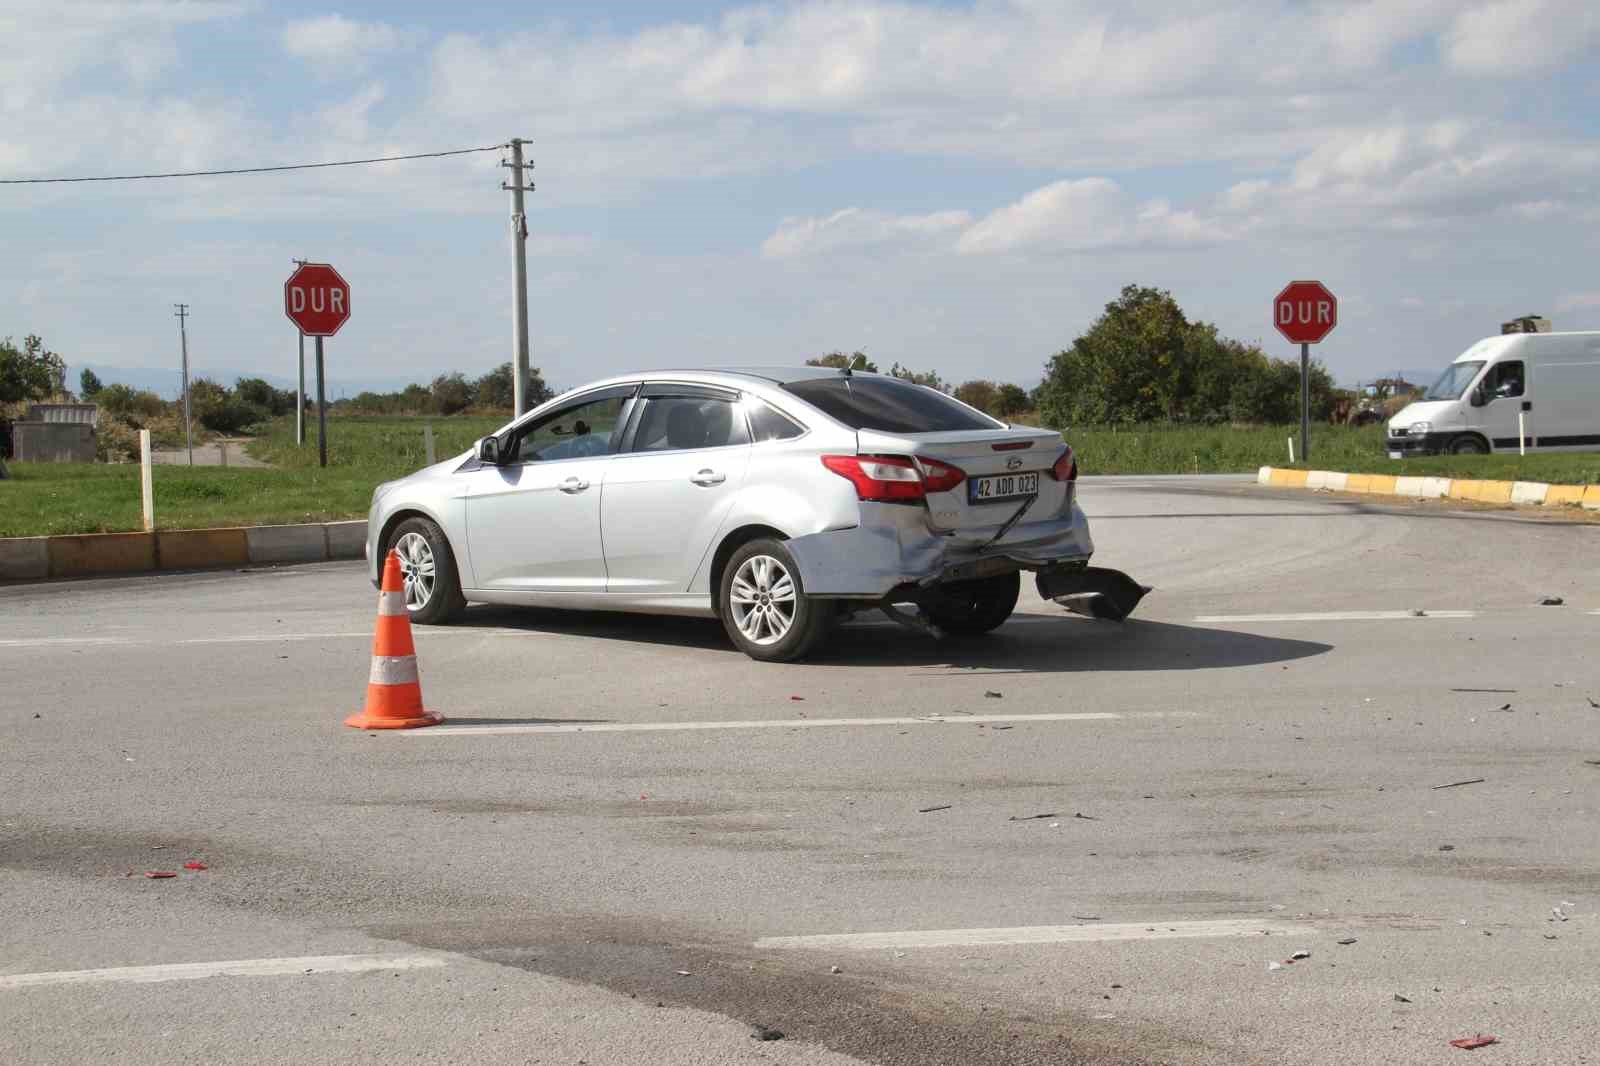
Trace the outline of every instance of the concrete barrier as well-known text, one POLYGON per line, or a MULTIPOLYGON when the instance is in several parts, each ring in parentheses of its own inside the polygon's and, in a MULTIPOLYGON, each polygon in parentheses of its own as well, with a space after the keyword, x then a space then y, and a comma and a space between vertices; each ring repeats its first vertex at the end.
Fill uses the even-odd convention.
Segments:
POLYGON ((1567 485, 1550 485, 1547 490, 1543 503, 1545 507, 1560 506, 1578 506, 1582 503, 1585 492, 1585 486, 1567 485))
POLYGON ((156 535, 157 562, 159 569, 166 570, 243 566, 250 562, 246 528, 239 527, 208 530, 158 531, 156 535))
POLYGON ((56 578, 154 571, 156 564, 155 537, 148 533, 107 533, 48 537, 49 577, 56 578))
POLYGON ((1519 482, 1513 484, 1510 502, 1521 505, 1542 505, 1549 490, 1550 486, 1544 483, 1519 482))
POLYGON ((367 522, 363 520, 331 523, 326 524, 327 557, 332 560, 357 559, 364 558, 367 534, 367 522))
POLYGON ((246 532, 249 561, 254 564, 319 562, 327 559, 327 536, 325 526, 321 524, 246 527, 246 532))
POLYGON ((9 581, 40 580, 49 576, 49 537, 29 537, 0 539, 0 579, 9 581))
POLYGON ((1400 477, 1396 479, 1395 494, 1415 498, 1422 498, 1424 494, 1424 485, 1425 479, 1421 477, 1400 477))

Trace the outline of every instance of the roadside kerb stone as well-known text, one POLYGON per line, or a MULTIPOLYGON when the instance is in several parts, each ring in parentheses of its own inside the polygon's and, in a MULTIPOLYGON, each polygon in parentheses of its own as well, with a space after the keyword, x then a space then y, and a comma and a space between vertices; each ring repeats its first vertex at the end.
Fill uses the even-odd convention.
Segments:
POLYGON ((367 522, 363 520, 330 523, 326 524, 327 557, 332 560, 360 559, 364 557, 367 535, 367 522))
POLYGON ((1581 505, 1585 510, 1600 510, 1600 486, 1558 485, 1537 482, 1461 479, 1370 474, 1351 474, 1329 471, 1303 471, 1262 466, 1257 473, 1257 484, 1277 487, 1305 487, 1309 489, 1430 499, 1445 498, 1482 503, 1553 507, 1581 505))
POLYGON ((249 561, 254 564, 319 562, 328 558, 328 540, 326 527, 322 524, 247 527, 246 534, 249 561))
POLYGON ((250 561, 245 527, 219 529, 156 531, 157 565, 161 570, 194 569, 245 565, 250 561))
POLYGON ((1528 505, 1542 505, 1550 488, 1549 484, 1524 482, 1519 481, 1514 483, 1511 495, 1511 502, 1515 504, 1528 505))
POLYGON ((0 539, 0 580, 34 580, 46 578, 49 574, 49 537, 29 537, 0 539))
POLYGON ((48 576, 54 578, 153 571, 156 567, 155 538, 151 533, 109 533, 57 536, 48 538, 49 565, 48 576))

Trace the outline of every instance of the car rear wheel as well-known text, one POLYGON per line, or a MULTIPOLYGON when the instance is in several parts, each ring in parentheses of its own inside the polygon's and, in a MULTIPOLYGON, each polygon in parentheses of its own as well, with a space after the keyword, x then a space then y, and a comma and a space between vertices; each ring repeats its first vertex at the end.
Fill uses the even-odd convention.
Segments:
POLYGON ((1003 624, 1014 611, 1020 592, 1020 573, 1012 573, 989 577, 948 583, 939 587, 944 602, 929 605, 926 610, 929 621, 947 633, 959 636, 975 636, 988 633, 1003 624))
POLYGON ((414 517, 401 522, 392 532, 389 545, 399 556, 404 583, 405 601, 411 621, 421 624, 444 624, 465 607, 454 557, 444 533, 437 524, 426 518, 414 517))
POLYGON ((1488 448, 1482 440, 1474 436, 1462 436, 1453 441, 1450 449, 1453 454, 1488 454, 1488 448))
POLYGON ((782 541, 761 538, 739 548, 728 561, 720 581, 718 606, 725 630, 736 647, 757 661, 788 662, 803 658, 825 640, 835 613, 830 603, 806 598, 798 567, 782 541))

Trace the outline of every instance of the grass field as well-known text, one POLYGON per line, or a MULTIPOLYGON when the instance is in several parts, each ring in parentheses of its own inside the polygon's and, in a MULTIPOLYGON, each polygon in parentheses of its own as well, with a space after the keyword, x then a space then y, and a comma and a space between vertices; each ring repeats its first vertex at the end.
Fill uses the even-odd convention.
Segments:
MULTIPOLYGON (((338 520, 365 516, 375 484, 407 474, 424 464, 423 424, 431 421, 440 460, 465 451, 475 439, 499 427, 505 420, 492 416, 440 418, 336 418, 329 421, 329 468, 318 469, 314 422, 304 448, 293 444, 293 419, 280 419, 267 426, 247 450, 275 469, 157 466, 154 476, 157 525, 165 529, 338 520)), ((1262 465, 1286 466, 1288 427, 1139 426, 1130 428, 1078 427, 1066 431, 1086 475, 1253 472, 1262 465)), ((13 480, 0 481, 0 537, 137 530, 142 527, 138 465, 13 464, 13 480)), ((1600 453, 1544 456, 1449 456, 1396 462, 1383 457, 1381 428, 1312 427, 1312 468, 1359 472, 1591 484, 1600 483, 1600 453)))

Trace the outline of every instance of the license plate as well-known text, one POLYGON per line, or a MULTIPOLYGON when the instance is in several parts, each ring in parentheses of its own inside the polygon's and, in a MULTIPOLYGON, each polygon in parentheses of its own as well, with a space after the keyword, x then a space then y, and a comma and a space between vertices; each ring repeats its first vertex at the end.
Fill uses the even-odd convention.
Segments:
POLYGON ((1391 451, 1387 452, 1390 459, 1401 459, 1404 457, 1402 452, 1398 451, 1391 451))
POLYGON ((976 504, 1012 500, 1037 494, 1039 485, 1039 474, 1035 472, 970 478, 969 502, 976 504))

